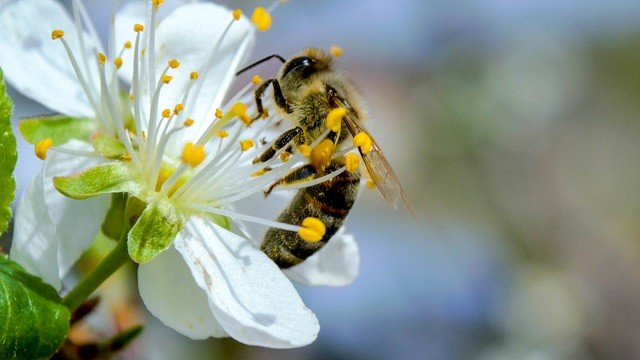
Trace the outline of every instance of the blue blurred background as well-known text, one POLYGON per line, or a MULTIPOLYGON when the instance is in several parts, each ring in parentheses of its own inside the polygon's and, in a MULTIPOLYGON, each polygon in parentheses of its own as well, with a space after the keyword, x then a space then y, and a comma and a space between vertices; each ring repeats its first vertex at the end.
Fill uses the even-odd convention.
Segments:
MULTIPOLYGON (((230 340, 191 341, 162 326, 149 315, 141 314, 148 326, 140 342, 121 357, 136 359, 210 358, 289 359, 640 359, 640 100, 640 3, 636 0, 577 0, 467 1, 401 0, 385 2, 292 0, 276 9, 271 30, 259 35, 253 59, 276 53, 286 57, 310 46, 326 48, 337 44, 344 50, 338 64, 348 72, 366 98, 371 115, 367 126, 396 170, 415 211, 417 224, 405 208, 390 209, 376 191, 364 191, 346 225, 357 238, 361 253, 360 275, 352 285, 336 288, 298 286, 302 298, 320 319, 321 331, 316 343, 297 350, 275 350, 247 347, 230 340)), ((20 192, 40 165, 29 146, 19 139, 20 157, 16 175, 20 192)), ((16 104, 15 118, 45 111, 11 91, 16 104)), ((89 12, 105 21, 112 8, 112 1, 87 0, 89 12)), ((247 13, 265 1, 223 1, 231 7, 240 7, 247 13)), ((263 77, 276 75, 277 63, 263 67, 263 77)), ((97 26, 106 34, 107 22, 97 26)))

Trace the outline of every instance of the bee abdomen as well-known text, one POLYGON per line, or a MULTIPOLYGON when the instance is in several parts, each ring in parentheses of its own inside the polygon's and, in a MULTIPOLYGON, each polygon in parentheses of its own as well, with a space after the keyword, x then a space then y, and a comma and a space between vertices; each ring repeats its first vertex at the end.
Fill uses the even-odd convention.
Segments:
MULTIPOLYGON (((326 182, 299 190, 290 204, 278 217, 278 221, 293 224, 300 225, 305 217, 314 217, 320 219, 326 225, 326 232, 323 238, 318 242, 309 242, 302 239, 297 233, 275 228, 270 228, 265 235, 261 248, 280 268, 288 268, 301 262, 323 247, 340 228, 354 203, 359 187, 360 175, 356 172, 349 172, 345 171, 326 182)), ((330 167, 337 168, 337 164, 332 163, 330 167)), ((334 170, 327 168, 329 172, 334 170)))

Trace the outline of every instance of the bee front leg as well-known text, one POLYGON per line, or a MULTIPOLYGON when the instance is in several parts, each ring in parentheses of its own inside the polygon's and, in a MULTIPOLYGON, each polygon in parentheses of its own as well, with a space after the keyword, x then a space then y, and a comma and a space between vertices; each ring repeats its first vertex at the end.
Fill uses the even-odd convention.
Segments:
POLYGON ((269 79, 260 85, 256 90, 254 94, 258 114, 251 120, 254 121, 260 118, 266 114, 266 111, 263 106, 262 101, 262 97, 264 93, 271 84, 273 86, 275 103, 280 108, 288 113, 291 113, 289 106, 282 92, 279 82, 275 79, 269 79))
POLYGON ((273 142, 271 146, 267 149, 260 155, 253 160, 254 164, 267 161, 271 159, 275 154, 279 150, 286 146, 292 142, 296 145, 302 144, 303 139, 303 130, 299 126, 288 130, 282 134, 273 142))
POLYGON ((297 167, 270 185, 268 189, 264 191, 264 196, 267 197, 272 191, 276 186, 293 184, 301 182, 313 180, 313 179, 317 173, 317 169, 311 164, 308 164, 297 167))

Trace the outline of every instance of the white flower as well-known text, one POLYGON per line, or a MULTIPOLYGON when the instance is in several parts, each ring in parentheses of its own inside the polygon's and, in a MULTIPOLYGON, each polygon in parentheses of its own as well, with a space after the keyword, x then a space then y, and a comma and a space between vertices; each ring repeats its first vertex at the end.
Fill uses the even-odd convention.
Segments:
MULTIPOLYGON (((51 151, 42 169, 25 191, 17 212, 11 257, 58 289, 62 279, 98 232, 110 201, 105 195, 75 201, 60 195, 52 185, 52 178, 79 172, 56 182, 59 189, 70 190, 60 183, 86 177, 99 185, 94 195, 123 191, 142 200, 146 206, 129 234, 129 250, 139 262, 139 292, 150 311, 168 326, 193 339, 229 336, 247 344, 281 348, 303 346, 315 340, 319 327, 315 315, 305 307, 291 283, 279 268, 248 240, 239 222, 229 224, 227 219, 251 221, 296 231, 298 226, 283 224, 234 211, 233 203, 259 191, 288 171, 303 156, 295 155, 282 165, 277 157, 267 163, 251 165, 252 144, 258 143, 259 131, 248 134, 244 125, 233 117, 242 115, 241 106, 228 106, 225 116, 216 115, 239 65, 244 59, 254 39, 254 30, 246 19, 232 20, 232 12, 214 4, 197 3, 179 6, 164 18, 150 2, 126 4, 113 19, 107 52, 103 50, 80 2, 74 1, 74 19, 70 18, 57 2, 50 0, 22 0, 0 4, 0 20, 7 34, 0 39, 0 62, 8 82, 25 95, 64 115, 93 118, 100 137, 119 140, 126 162, 107 155, 97 145, 75 139, 51 151), (129 89, 130 98, 123 97, 118 76, 129 89), (273 169, 260 176, 251 176, 266 166, 273 169), (130 240, 141 239, 160 242, 151 245, 130 240)), ((352 281, 357 273, 358 255, 353 237, 340 233, 323 249, 298 266, 286 271, 292 278, 308 284, 341 285, 352 281)), ((249 96, 249 85, 228 103, 232 104, 249 96)), ((118 152, 114 142, 107 141, 106 150, 118 152)))

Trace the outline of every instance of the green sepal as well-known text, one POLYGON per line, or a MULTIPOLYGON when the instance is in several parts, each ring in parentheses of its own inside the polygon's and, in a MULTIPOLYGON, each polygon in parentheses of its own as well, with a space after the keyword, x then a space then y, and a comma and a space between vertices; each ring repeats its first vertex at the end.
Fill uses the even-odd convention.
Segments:
POLYGON ((109 238, 115 240, 119 240, 122 234, 124 224, 126 204, 127 204, 127 194, 121 193, 115 193, 111 195, 111 203, 101 226, 102 233, 109 238))
POLYGON ((104 157, 110 159, 122 159, 126 153, 126 149, 124 145, 118 140, 114 137, 103 132, 99 132, 94 134, 91 138, 91 142, 95 150, 99 153, 104 157))
POLYGON ((181 229, 183 225, 183 220, 174 205, 167 200, 149 203, 128 233, 128 251, 131 258, 138 263, 143 263, 150 260, 168 247, 181 229))
POLYGON ((137 178, 137 173, 134 167, 129 163, 121 161, 115 161, 98 165, 69 176, 58 177, 54 177, 53 182, 56 189, 65 196, 75 199, 84 199, 107 193, 127 193, 139 195, 143 188, 140 182, 137 178))
POLYGON ((97 129, 97 122, 89 118, 75 118, 63 115, 44 115, 28 118, 24 118, 19 121, 18 128, 25 141, 31 144, 35 144, 40 141, 47 138, 51 138, 54 145, 64 144, 71 139, 78 139, 87 142, 90 140, 91 133, 97 129))
POLYGON ((15 181, 12 175, 14 170, 17 158, 16 145, 16 140, 11 128, 10 118, 12 111, 12 104, 11 100, 6 93, 6 89, 3 77, 2 71, 0 68, 0 233, 4 233, 8 227, 8 224, 11 217, 11 210, 10 205, 13 199, 15 190, 15 181))
POLYGON ((0 359, 33 359, 50 358, 62 344, 69 329, 70 311, 63 305, 54 288, 44 283, 38 278, 25 272, 21 266, 8 259, 6 255, 0 255, 0 319, 0 359))

